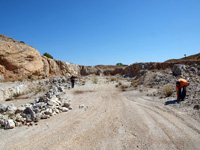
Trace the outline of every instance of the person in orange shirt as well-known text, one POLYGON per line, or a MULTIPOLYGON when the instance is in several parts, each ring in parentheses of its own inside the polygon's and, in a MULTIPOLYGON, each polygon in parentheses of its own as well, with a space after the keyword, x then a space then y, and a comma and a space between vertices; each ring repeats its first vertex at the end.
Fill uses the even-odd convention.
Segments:
POLYGON ((183 101, 186 95, 186 87, 190 85, 190 83, 184 79, 182 78, 181 78, 177 80, 176 83, 177 96, 177 100, 182 100, 183 101))

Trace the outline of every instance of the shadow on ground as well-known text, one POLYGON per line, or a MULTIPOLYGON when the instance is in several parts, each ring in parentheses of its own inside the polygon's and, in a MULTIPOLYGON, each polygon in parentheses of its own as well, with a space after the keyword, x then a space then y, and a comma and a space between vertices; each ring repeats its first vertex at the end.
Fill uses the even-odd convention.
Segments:
POLYGON ((180 100, 174 100, 170 101, 166 101, 165 104, 166 105, 175 104, 179 104, 180 102, 180 100))

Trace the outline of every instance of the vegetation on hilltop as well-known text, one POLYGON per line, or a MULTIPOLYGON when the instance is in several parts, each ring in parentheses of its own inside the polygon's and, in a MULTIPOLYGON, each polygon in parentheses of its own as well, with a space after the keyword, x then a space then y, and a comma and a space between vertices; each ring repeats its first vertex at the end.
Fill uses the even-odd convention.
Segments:
POLYGON ((53 56, 46 52, 42 55, 47 57, 53 59, 53 56))

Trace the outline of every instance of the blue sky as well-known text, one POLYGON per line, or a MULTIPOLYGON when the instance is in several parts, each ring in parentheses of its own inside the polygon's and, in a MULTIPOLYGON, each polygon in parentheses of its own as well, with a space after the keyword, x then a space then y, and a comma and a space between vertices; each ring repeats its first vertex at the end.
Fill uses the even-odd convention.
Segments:
POLYGON ((189 55, 195 54, 200 52, 200 0, 39 0, 34 0, 30 1, 26 0, 0 0, 0 34, 8 36, 19 41, 23 41, 28 44, 34 47, 39 51, 41 55, 46 52, 51 54, 55 59, 77 64, 82 65, 97 65, 101 64, 108 65, 115 65, 118 61, 128 65, 137 62, 162 62, 169 59, 184 57, 184 54, 189 55))

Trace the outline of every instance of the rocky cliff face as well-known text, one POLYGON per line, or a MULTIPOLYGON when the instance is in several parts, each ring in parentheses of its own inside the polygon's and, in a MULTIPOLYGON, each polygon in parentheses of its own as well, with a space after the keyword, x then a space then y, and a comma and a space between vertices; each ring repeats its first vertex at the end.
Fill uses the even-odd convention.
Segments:
POLYGON ((114 75, 118 74, 127 77, 134 77, 140 75, 143 71, 148 70, 163 70, 167 68, 173 69, 174 65, 177 64, 191 65, 194 64, 200 65, 199 58, 199 54, 188 57, 189 61, 185 58, 174 61, 170 61, 162 63, 136 63, 129 66, 106 66, 102 65, 94 66, 80 66, 62 61, 51 59, 44 56, 41 56, 39 52, 33 47, 28 45, 23 42, 20 42, 6 36, 0 35, 0 81, 5 80, 12 80, 23 79, 31 76, 48 77, 52 75, 62 75, 67 77, 73 75, 71 74, 78 75, 88 75, 92 74, 99 75, 114 75))
POLYGON ((80 69, 78 65, 71 64, 63 61, 60 61, 48 58, 44 56, 41 56, 38 50, 37 50, 33 47, 28 45, 23 42, 20 42, 5 36, 1 35, 0 36, 0 80, 14 80, 26 78, 28 76, 43 76, 48 77, 52 75, 60 75, 69 76, 72 74, 79 74, 80 69))
POLYGON ((81 66, 81 72, 80 70, 81 75, 89 75, 91 74, 100 75, 100 74, 109 76, 110 75, 116 75, 118 74, 125 77, 137 77, 143 75, 145 71, 150 70, 160 70, 171 69, 172 73, 177 74, 176 67, 177 69, 176 65, 181 65, 191 66, 196 65, 195 68, 198 67, 199 69, 200 62, 198 61, 178 61, 180 62, 170 63, 165 63, 167 62, 161 63, 154 62, 146 63, 135 63, 131 65, 126 67, 122 66, 81 66))

